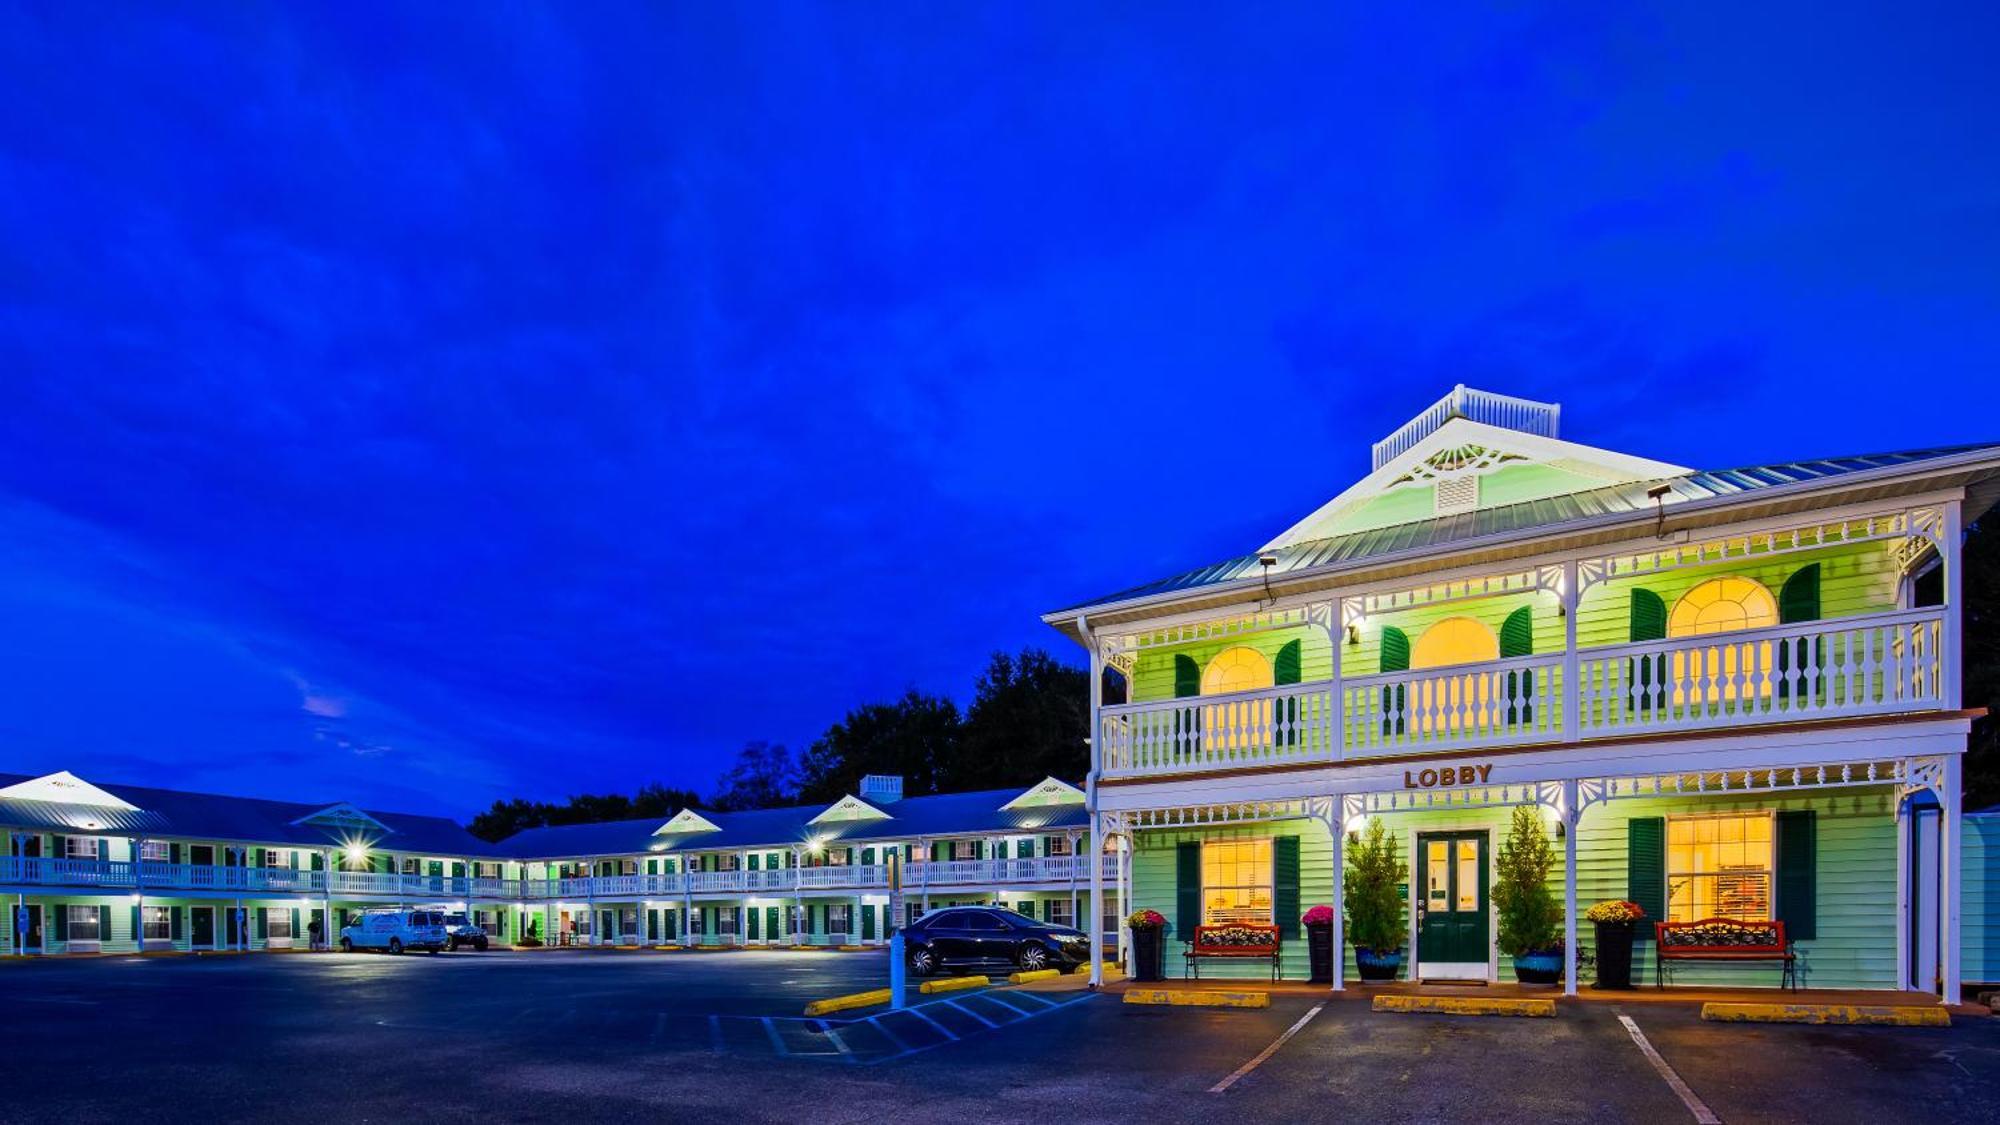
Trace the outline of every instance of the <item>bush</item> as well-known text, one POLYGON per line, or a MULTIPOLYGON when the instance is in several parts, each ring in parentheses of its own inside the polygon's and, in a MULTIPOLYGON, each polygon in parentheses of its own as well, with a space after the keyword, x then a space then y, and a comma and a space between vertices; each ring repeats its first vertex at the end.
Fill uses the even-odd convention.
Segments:
POLYGON ((1380 817, 1369 821, 1366 835, 1348 846, 1344 890, 1348 941, 1356 947, 1380 953, 1400 952, 1404 948, 1406 904, 1402 887, 1408 876, 1408 868, 1400 859, 1395 837, 1388 833, 1380 817))
POLYGON ((1554 859, 1538 805, 1515 806, 1510 830, 1498 856, 1492 898, 1499 917, 1498 944, 1501 951, 1513 957, 1560 947, 1563 930, 1562 911, 1547 883, 1554 859))

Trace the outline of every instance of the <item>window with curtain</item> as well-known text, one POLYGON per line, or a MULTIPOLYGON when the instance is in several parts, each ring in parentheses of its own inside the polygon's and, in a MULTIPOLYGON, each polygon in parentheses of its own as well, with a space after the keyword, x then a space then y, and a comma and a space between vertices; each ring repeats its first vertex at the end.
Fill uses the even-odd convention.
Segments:
POLYGON ((1273 870, 1271 841, 1267 839, 1204 842, 1201 849, 1203 918, 1205 924, 1236 922, 1272 923, 1273 917, 1273 870))
POLYGON ((1689 922, 1715 917, 1759 921, 1771 918, 1773 859, 1773 815, 1767 810, 1743 814, 1668 817, 1667 824, 1668 921, 1689 922))
POLYGON ((70 905, 65 908, 67 912, 67 940, 71 942, 97 942, 103 940, 100 929, 100 915, 97 907, 90 905, 70 905))
POLYGON ((144 940, 161 941, 171 940, 171 908, 148 906, 143 908, 141 917, 144 940))

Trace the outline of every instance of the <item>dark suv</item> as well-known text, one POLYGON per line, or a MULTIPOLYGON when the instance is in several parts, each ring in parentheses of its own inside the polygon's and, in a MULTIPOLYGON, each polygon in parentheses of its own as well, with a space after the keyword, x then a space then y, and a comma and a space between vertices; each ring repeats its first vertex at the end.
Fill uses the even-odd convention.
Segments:
POLYGON ((909 970, 918 977, 944 972, 1015 968, 1032 971, 1052 967, 1068 973, 1089 960, 1089 937, 1075 928, 1037 921, 1011 910, 993 907, 949 907, 926 914, 903 930, 909 970))

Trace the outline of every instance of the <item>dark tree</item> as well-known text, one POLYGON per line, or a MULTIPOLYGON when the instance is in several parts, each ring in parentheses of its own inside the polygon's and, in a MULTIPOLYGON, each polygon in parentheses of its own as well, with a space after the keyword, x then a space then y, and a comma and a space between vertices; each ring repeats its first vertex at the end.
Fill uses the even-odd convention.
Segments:
POLYGON ((643 787, 631 798, 621 794, 571 796, 564 805, 520 799, 496 801, 489 810, 474 817, 467 826, 472 835, 491 842, 497 842, 527 828, 658 817, 663 820, 683 808, 702 806, 702 801, 693 791, 671 788, 655 783, 643 787))
POLYGON ((723 812, 772 807, 793 803, 798 797, 800 774, 798 765, 790 751, 783 745, 760 740, 750 742, 740 751, 735 765, 719 779, 718 788, 707 807, 723 812))
POLYGON ((966 714, 958 752, 946 772, 945 787, 953 790, 984 789, 1031 785, 1050 775, 1077 783, 1088 770, 1089 673, 1059 661, 1043 650, 1030 647, 1014 657, 996 651, 975 686, 975 696, 966 714))
POLYGON ((960 715, 954 702, 910 689, 897 703, 863 705, 829 728, 808 750, 801 765, 800 799, 809 803, 828 803, 856 790, 864 774, 889 774, 902 776, 906 795, 927 795, 940 792, 948 766, 957 755, 960 730, 960 715))
POLYGON ((1962 612, 1963 707, 1987 709, 1987 714, 1973 722, 1963 773, 1964 808, 1970 810, 2000 803, 2000 723, 1995 713, 2000 711, 2000 513, 1991 514, 1970 527, 1963 548, 1962 612))

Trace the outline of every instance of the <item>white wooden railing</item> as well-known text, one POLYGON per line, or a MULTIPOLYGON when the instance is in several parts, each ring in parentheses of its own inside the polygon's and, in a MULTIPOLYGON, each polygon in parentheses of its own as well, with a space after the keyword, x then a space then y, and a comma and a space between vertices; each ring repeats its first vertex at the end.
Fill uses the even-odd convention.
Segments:
POLYGON ((1943 705, 1943 609, 1929 608, 1582 650, 1575 656, 1575 685, 1563 682, 1570 662, 1560 653, 1457 666, 1345 678, 1338 681, 1339 713, 1334 715, 1334 681, 1102 708, 1102 769, 1110 777, 1168 775, 1246 767, 1323 763, 1395 753, 1467 749, 1612 737, 1638 732, 1692 730, 1935 709, 1943 705))
POLYGON ((1469 388, 1462 384, 1372 447, 1372 466, 1379 469, 1433 433, 1452 417, 1461 416, 1473 421, 1552 438, 1558 437, 1560 406, 1469 388))

